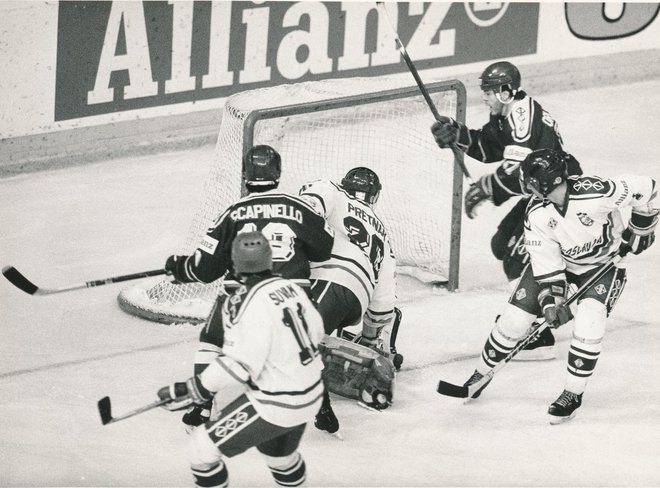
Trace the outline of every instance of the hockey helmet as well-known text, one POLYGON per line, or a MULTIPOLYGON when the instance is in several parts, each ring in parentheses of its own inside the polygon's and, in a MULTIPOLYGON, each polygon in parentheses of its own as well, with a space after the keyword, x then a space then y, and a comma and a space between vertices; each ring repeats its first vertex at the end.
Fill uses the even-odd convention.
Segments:
POLYGON ((567 154, 561 150, 547 149, 539 149, 528 154, 521 164, 521 177, 524 189, 531 191, 534 195, 545 198, 550 193, 558 186, 565 182, 568 176, 567 161, 567 154))
POLYGON ((276 186, 279 182, 281 171, 281 158, 278 152, 270 146, 266 145, 258 145, 251 148, 246 154, 243 159, 243 178, 246 185, 257 186, 276 186))
POLYGON ((498 94, 504 91, 508 91, 512 98, 517 92, 521 85, 521 76, 519 70, 512 63, 505 61, 499 61, 488 66, 482 73, 480 77, 480 87, 482 91, 492 90, 498 94))
POLYGON ((273 265, 272 260, 272 251, 269 242, 260 231, 239 233, 235 238, 232 244, 231 253, 234 271, 236 275, 240 275, 263 272, 263 271, 272 270, 273 265))
POLYGON ((373 205, 377 202, 382 186, 376 173, 367 167, 357 167, 348 171, 341 182, 342 188, 350 194, 370 205, 373 205))

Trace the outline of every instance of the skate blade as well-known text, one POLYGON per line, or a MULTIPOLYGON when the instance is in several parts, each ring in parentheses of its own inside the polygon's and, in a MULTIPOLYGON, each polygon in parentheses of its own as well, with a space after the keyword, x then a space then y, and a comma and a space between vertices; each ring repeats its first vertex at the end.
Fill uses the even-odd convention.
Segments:
POLYGON ((363 408, 374 412, 381 413, 385 409, 377 409, 370 406, 366 404, 361 401, 358 401, 357 404, 363 408))
POLYGON ((576 416, 576 412, 574 411, 573 413, 568 416, 563 417, 555 416, 548 414, 549 418, 549 423, 552 425, 559 425, 567 422, 571 420, 576 416))

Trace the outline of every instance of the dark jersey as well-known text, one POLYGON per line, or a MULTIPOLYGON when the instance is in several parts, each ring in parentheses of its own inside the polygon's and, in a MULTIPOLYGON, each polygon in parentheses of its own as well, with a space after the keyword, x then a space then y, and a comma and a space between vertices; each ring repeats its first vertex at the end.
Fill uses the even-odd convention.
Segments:
POLYGON ((186 277, 191 281, 210 283, 221 277, 228 271, 232 274, 231 245, 236 235, 241 232, 260 231, 269 239, 273 255, 273 272, 286 278, 309 278, 310 272, 309 261, 324 261, 329 259, 334 240, 333 231, 328 227, 324 218, 298 197, 273 190, 260 193, 253 193, 239 200, 224 211, 214 222, 193 255, 186 258, 185 269, 186 277))
MULTIPOLYGON (((467 151, 467 155, 485 163, 501 163, 492 178, 493 201, 495 205, 500 205, 511 197, 523 194, 519 179, 519 165, 531 151, 546 148, 562 150, 563 142, 555 121, 541 105, 522 91, 522 97, 511 102, 511 111, 507 117, 491 115, 488 123, 478 130, 470 130, 472 141, 467 151)), ((569 168, 569 174, 582 174, 575 159, 575 166, 569 168)))

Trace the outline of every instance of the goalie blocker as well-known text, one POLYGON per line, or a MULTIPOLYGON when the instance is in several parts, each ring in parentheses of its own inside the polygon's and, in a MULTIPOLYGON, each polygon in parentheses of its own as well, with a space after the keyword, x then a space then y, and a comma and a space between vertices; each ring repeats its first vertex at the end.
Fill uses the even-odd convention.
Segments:
POLYGON ((380 410, 387 408, 392 402, 395 375, 396 371, 392 362, 381 354, 367 347, 333 336, 327 336, 319 343, 319 351, 321 352, 324 365, 323 376, 326 386, 330 392, 348 398, 357 400, 370 407, 380 410))

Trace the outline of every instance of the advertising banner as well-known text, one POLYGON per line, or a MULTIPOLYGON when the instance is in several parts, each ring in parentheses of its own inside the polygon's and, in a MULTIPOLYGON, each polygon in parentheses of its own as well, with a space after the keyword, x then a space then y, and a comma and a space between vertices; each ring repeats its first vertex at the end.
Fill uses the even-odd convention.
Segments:
MULTIPOLYGON (((169 2, 165 1, 133 2, 89 2, 68 1, 59 3, 55 98, 55 121, 178 103, 225 97, 239 91, 271 85, 328 78, 359 76, 376 76, 407 71, 396 46, 394 35, 384 19, 380 19, 375 2, 169 2)), ((497 58, 534 54, 537 48, 539 3, 484 3, 387 3, 388 13, 401 39, 420 70, 470 63, 497 58)))

